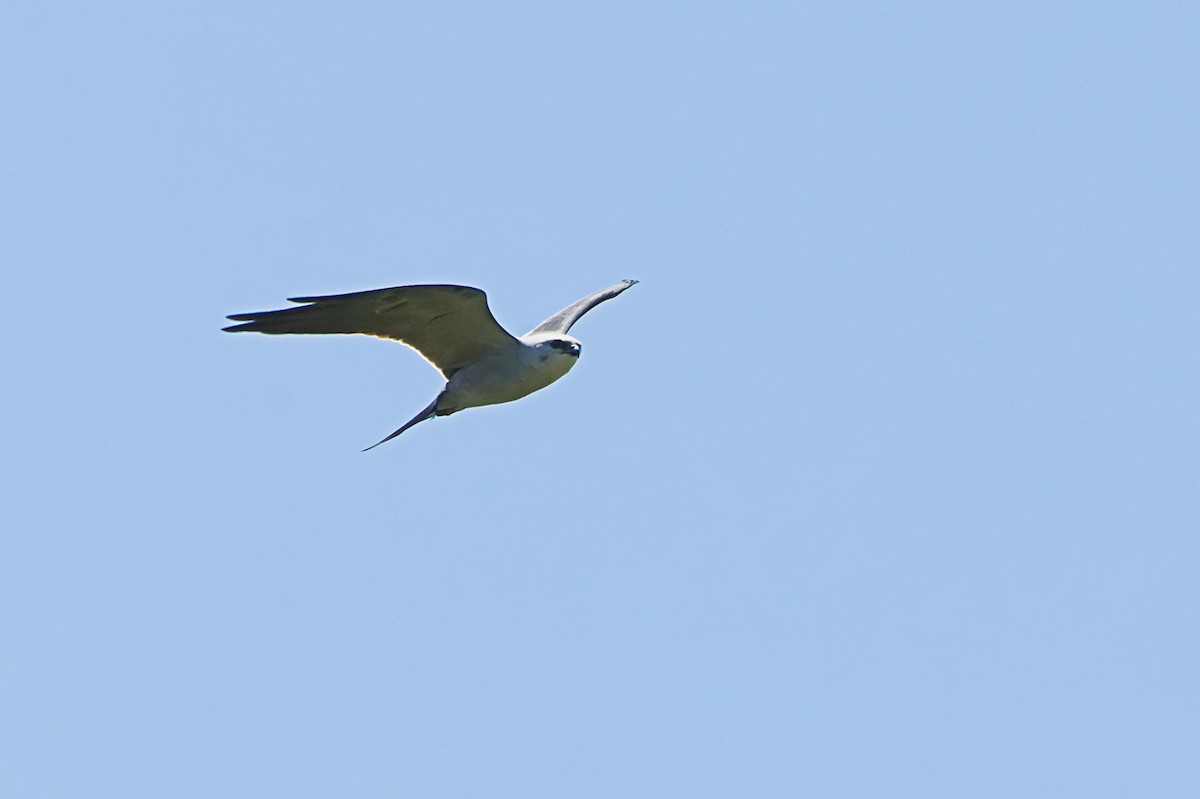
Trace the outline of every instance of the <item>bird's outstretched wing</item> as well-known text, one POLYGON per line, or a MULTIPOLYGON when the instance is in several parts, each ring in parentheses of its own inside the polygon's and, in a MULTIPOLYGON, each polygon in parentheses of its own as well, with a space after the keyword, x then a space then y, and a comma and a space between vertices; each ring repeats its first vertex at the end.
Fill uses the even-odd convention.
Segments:
POLYGON ((565 334, 585 314, 597 305, 618 295, 638 282, 634 280, 624 280, 619 283, 605 289, 596 292, 578 301, 558 312, 530 331, 527 335, 547 332, 565 334))
POLYGON ((243 323, 223 328, 230 332, 258 332, 268 334, 365 334, 399 341, 415 349, 447 378, 463 366, 519 346, 519 342, 499 325, 490 312, 484 292, 476 288, 452 285, 415 285, 336 295, 290 298, 290 302, 304 304, 287 309, 231 315, 228 319, 243 323))

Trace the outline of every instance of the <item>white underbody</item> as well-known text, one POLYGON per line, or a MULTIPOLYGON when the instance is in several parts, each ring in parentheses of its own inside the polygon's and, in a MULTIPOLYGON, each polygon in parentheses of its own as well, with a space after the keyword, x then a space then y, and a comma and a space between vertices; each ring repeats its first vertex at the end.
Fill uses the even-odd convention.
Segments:
MULTIPOLYGON (((520 346, 508 352, 483 359, 461 369, 452 375, 437 402, 438 415, 444 415, 468 408, 503 403, 513 401, 546 387, 566 374, 576 363, 579 357, 542 344, 545 336, 531 337, 520 339, 520 346)), ((558 335, 560 339, 569 337, 558 335)))

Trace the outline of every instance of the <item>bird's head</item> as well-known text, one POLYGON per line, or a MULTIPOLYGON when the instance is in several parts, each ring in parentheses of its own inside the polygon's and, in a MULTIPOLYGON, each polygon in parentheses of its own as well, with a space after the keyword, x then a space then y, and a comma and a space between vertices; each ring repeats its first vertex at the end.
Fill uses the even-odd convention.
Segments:
POLYGON ((573 337, 565 334, 557 333, 542 333, 524 337, 523 342, 545 355, 564 355, 578 358, 581 352, 581 343, 573 337))

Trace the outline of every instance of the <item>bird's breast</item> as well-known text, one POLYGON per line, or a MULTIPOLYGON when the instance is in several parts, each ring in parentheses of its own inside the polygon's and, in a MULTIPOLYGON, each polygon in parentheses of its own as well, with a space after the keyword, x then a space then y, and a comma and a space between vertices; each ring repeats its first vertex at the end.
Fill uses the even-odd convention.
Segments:
POLYGON ((518 350, 484 359, 461 369, 450 378, 439 406, 451 410, 508 402, 524 397, 551 384, 566 374, 578 360, 576 356, 548 349, 523 346, 518 350))

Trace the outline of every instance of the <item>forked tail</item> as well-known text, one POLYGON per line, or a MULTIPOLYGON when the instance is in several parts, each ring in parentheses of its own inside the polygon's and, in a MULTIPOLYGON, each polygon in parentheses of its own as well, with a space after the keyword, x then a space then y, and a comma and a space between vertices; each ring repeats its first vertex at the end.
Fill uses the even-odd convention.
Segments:
POLYGON ((364 453, 396 437, 411 427, 423 421, 433 418, 437 415, 436 411, 438 402, 441 395, 409 421, 389 435, 380 441, 363 450, 364 453))

